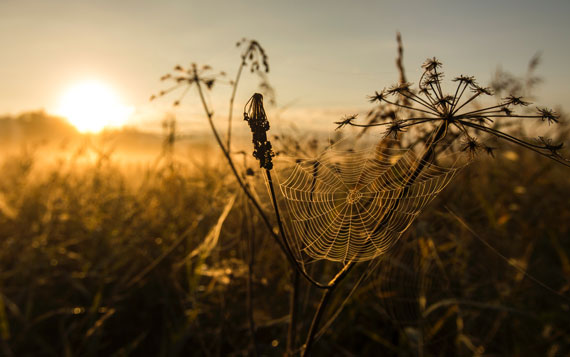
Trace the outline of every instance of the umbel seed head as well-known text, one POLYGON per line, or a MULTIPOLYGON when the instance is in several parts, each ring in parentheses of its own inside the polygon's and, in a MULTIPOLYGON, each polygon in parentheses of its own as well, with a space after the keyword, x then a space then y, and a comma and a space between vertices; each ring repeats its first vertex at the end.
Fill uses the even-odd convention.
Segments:
POLYGON ((271 143, 267 138, 267 132, 270 127, 263 105, 263 94, 255 93, 246 104, 244 110, 244 120, 248 122, 252 133, 254 148, 253 155, 260 163, 260 167, 269 170, 273 169, 272 157, 276 155, 273 152, 271 143))

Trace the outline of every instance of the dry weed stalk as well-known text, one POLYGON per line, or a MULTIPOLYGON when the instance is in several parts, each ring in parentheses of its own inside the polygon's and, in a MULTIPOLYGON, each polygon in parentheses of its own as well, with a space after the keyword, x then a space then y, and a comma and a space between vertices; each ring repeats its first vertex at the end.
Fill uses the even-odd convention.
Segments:
MULTIPOLYGON (((473 155, 482 150, 492 156, 494 148, 480 143, 477 139, 478 133, 487 134, 530 150, 564 165, 570 167, 570 161, 559 153, 564 144, 554 144, 551 139, 539 137, 533 142, 525 140, 493 127, 496 122, 511 119, 538 119, 549 124, 558 124, 559 115, 553 110, 538 106, 533 114, 518 114, 515 109, 527 107, 532 104, 520 96, 508 95, 497 104, 478 108, 467 109, 469 104, 481 97, 489 97, 493 95, 492 89, 480 86, 472 76, 461 75, 453 79, 457 84, 453 95, 444 92, 442 80, 445 74, 439 70, 443 64, 434 57, 426 60, 422 66, 424 70, 419 80, 418 87, 414 89, 411 82, 399 83, 387 89, 382 90, 369 97, 372 103, 386 104, 406 111, 411 114, 403 118, 396 116, 395 112, 389 117, 383 117, 381 121, 363 124, 355 123, 356 117, 351 115, 336 123, 338 129, 347 126, 368 128, 376 126, 386 126, 385 136, 391 135, 395 137, 413 127, 428 124, 442 125, 443 129, 442 137, 449 136, 454 141, 463 139, 461 149, 473 155)), ((376 119, 376 112, 371 112, 369 116, 376 119)))

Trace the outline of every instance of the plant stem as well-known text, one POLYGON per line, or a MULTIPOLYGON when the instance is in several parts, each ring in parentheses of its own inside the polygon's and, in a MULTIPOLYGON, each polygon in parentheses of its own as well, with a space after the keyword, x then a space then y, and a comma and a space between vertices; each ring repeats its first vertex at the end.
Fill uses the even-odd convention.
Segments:
MULTIPOLYGON (((272 226, 260 205, 251 193, 239 175, 228 150, 224 145, 218 132, 212 120, 213 114, 210 110, 206 102, 203 91, 201 86, 199 77, 196 75, 194 79, 196 83, 201 101, 207 117, 210 126, 215 138, 225 157, 239 185, 248 198, 252 203, 261 217, 269 231, 272 237, 289 260, 292 265, 313 285, 321 289, 327 289, 330 287, 320 283, 313 279, 300 267, 295 259, 287 240, 283 235, 283 242, 279 239, 279 235, 274 232, 272 226)), ((281 221, 279 217, 276 199, 270 173, 266 170, 272 193, 274 205, 278 218, 279 229, 284 236, 285 233, 281 221)))
POLYGON ((389 222, 400 205, 401 199, 405 197, 409 191, 410 187, 429 163, 428 162, 431 157, 438 142, 443 139, 447 131, 447 123, 443 122, 439 126, 432 134, 427 143, 425 151, 422 156, 418 161, 418 165, 408 177, 403 189, 396 199, 386 208, 386 212, 374 228, 373 233, 383 229, 389 222))
POLYGON ((343 268, 328 284, 332 287, 329 289, 324 291, 320 302, 312 321, 307 337, 302 355, 304 357, 309 356, 315 337, 320 322, 332 295, 339 283, 344 279, 354 266, 355 264, 354 259, 346 265, 343 268))
POLYGON ((237 90, 238 85, 241 75, 243 69, 245 65, 245 60, 242 58, 242 62, 238 70, 234 83, 230 100, 229 107, 228 123, 226 148, 230 153, 231 149, 231 140, 232 122, 233 106, 237 90))
POLYGON ((309 356, 309 355, 313 345, 314 337, 323 314, 327 306, 331 296, 334 289, 329 289, 323 293, 320 303, 314 316, 311 324, 305 345, 305 347, 302 353, 302 357, 309 356))
POLYGON ((300 274, 307 279, 310 283, 319 288, 323 289, 327 289, 332 288, 330 284, 326 285, 322 284, 311 277, 307 274, 305 270, 301 267, 295 258, 291 247, 287 238, 281 218, 280 213, 277 202, 276 197, 274 186, 270 170, 265 170, 268 183, 270 189, 271 197, 280 233, 283 240, 282 244, 284 245, 286 254, 287 254, 293 267, 295 267, 300 274))
POLYGON ((212 119, 214 113, 210 111, 205 99, 201 85, 197 76, 195 78, 200 98, 210 126, 215 138, 225 157, 240 187, 254 206, 268 229, 271 235, 277 243, 282 251, 287 255, 286 250, 278 236, 273 230, 272 225, 260 205, 246 186, 239 175, 231 157, 230 154, 224 145, 212 119))

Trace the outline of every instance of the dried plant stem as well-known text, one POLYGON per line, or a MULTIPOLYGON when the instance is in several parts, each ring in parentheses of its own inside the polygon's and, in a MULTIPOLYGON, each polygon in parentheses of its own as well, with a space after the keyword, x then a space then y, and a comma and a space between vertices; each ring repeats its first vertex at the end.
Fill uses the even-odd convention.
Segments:
POLYGON ((328 305, 331 296, 334 289, 330 289, 322 293, 321 300, 312 321, 302 353, 302 357, 309 356, 315 339, 315 335, 323 315, 325 310, 328 305))
POLYGON ((285 252, 289 259, 293 267, 297 269, 298 272, 312 284, 318 288, 325 289, 330 289, 332 286, 329 284, 325 285, 315 280, 307 274, 305 270, 301 267, 295 258, 292 249, 286 236, 279 209, 277 203, 274 185, 271 174, 271 170, 265 170, 269 188, 278 226, 283 241, 282 243, 285 247, 285 252))
POLYGON ((240 187, 255 208, 258 213, 261 217, 270 234, 283 252, 287 255, 286 249, 283 244, 279 239, 279 236, 272 230, 272 225, 260 205, 251 193, 241 178, 226 147, 224 145, 212 119, 214 113, 208 108, 200 82, 196 76, 196 81, 199 94, 204 110, 205 110, 208 121, 215 138, 225 157, 240 187))
POLYGON ((551 154, 549 155, 539 150, 544 147, 524 141, 513 136, 495 129, 474 123, 463 121, 461 123, 466 126, 482 131, 489 133, 501 139, 521 146, 553 160, 560 163, 565 166, 570 167, 570 162, 558 156, 551 154))
POLYGON ((397 32, 396 38, 398 47, 397 52, 398 52, 398 56, 396 60, 396 64, 399 74, 399 81, 402 85, 403 84, 407 82, 405 74, 405 72, 403 64, 403 47, 402 40, 400 32, 397 32))
POLYGON ((315 286, 325 289, 321 302, 317 310, 310 328, 305 347, 305 351, 311 347, 321 319, 333 291, 340 282, 345 277, 355 264, 353 260, 343 267, 343 269, 326 285, 321 284, 313 279, 300 267, 295 259, 285 234, 277 203, 273 181, 271 175, 271 170, 265 170, 278 225, 283 240, 291 259, 292 263, 297 268, 295 271, 296 273, 293 278, 293 289, 290 304, 290 323, 288 332, 287 349, 288 355, 292 355, 293 347, 295 338, 296 320, 296 314, 298 302, 298 292, 299 284, 298 277, 299 273, 315 286))
POLYGON ((347 275, 351 271, 355 264, 354 260, 344 266, 342 270, 329 282, 330 289, 324 291, 320 302, 312 321, 302 353, 302 357, 309 356, 309 355, 312 348, 319 325, 323 315, 327 307, 333 292, 335 291, 335 289, 339 284, 347 275))
POLYGON ((246 64, 245 59, 242 59, 242 62, 237 72, 236 77, 234 81, 232 92, 229 104, 228 125, 227 134, 227 138, 226 149, 231 152, 231 141, 232 123, 233 107, 236 94, 242 71, 246 64))
POLYGON ((337 308, 334 314, 330 317, 328 321, 323 324, 319 331, 314 338, 316 342, 328 329, 332 325, 336 319, 340 314, 347 302, 354 293, 360 286, 363 281, 367 278, 374 269, 372 261, 362 275, 361 274, 349 293, 342 303, 339 308, 337 308))

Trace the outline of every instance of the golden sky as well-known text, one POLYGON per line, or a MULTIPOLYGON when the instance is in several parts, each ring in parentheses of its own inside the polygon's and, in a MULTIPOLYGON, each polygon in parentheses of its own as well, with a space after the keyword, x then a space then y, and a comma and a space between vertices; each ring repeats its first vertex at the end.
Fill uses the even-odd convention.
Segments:
MULTIPOLYGON (((397 78, 394 62, 396 53, 395 32, 402 32, 405 49, 405 65, 410 82, 418 81, 421 64, 426 57, 437 56, 443 63, 448 79, 460 74, 475 75, 482 84, 487 83, 498 66, 517 74, 523 74, 531 57, 539 51, 543 54, 538 73, 545 79, 536 92, 540 104, 567 108, 570 91, 570 20, 570 0, 530 1, 333 1, 236 1, 52 0, 0 0, 0 114, 15 114, 23 111, 41 109, 52 112, 66 90, 78 82, 95 79, 109 85, 134 112, 131 125, 143 125, 154 118, 160 120, 173 101, 148 102, 149 95, 163 88, 158 78, 178 64, 200 63, 234 74, 239 63, 239 53, 234 43, 242 37, 255 38, 266 48, 271 66, 270 80, 276 89, 278 104, 287 105, 291 112, 318 117, 367 107, 366 96, 395 82, 397 78)), ((201 112, 190 95, 185 107, 177 110, 190 121, 201 112)), ((246 80, 235 103, 243 103, 256 89, 255 82, 246 80)), ((227 95, 227 89, 220 88, 211 95, 214 105, 221 106, 227 95)))

